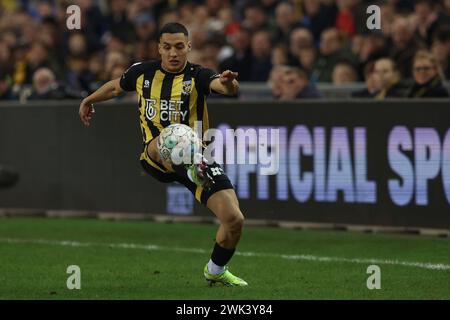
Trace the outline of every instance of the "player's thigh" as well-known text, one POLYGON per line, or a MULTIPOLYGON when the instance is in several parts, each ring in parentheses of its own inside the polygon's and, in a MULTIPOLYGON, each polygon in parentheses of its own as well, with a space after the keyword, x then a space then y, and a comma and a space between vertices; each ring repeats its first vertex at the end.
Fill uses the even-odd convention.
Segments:
POLYGON ((239 207, 239 203, 234 189, 224 189, 226 190, 221 190, 211 195, 207 201, 207 206, 217 217, 221 223, 225 224, 242 225, 244 217, 239 207))
POLYGON ((158 151, 157 141, 159 136, 154 137, 152 140, 147 146, 147 153, 150 158, 156 161, 164 166, 169 172, 173 172, 173 170, 170 164, 164 161, 161 157, 158 151))
POLYGON ((147 154, 154 160, 161 162, 162 160, 159 154, 157 144, 158 136, 154 138, 153 138, 149 144, 147 146, 147 154))

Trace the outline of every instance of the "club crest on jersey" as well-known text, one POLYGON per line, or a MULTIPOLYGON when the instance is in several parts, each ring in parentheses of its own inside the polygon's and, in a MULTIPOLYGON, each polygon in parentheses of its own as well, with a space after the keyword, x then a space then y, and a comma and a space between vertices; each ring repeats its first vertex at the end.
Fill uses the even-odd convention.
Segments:
POLYGON ((156 110, 155 106, 156 104, 156 100, 154 99, 146 99, 145 115, 148 120, 152 120, 155 116, 156 114, 156 110))
POLYGON ((190 80, 186 81, 183 81, 182 84, 182 94, 185 95, 189 95, 191 92, 192 87, 191 89, 191 87, 192 81, 190 80))
POLYGON ((144 83, 144 88, 149 88, 150 83, 149 80, 145 80, 144 83))

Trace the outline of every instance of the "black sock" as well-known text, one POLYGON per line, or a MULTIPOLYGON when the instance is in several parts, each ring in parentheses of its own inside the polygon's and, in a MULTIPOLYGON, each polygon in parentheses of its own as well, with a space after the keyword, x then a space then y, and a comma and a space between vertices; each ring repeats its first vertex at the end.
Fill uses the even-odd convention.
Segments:
POLYGON ((228 249, 221 247, 216 241, 211 257, 211 259, 213 263, 219 266, 224 266, 229 262, 233 255, 235 251, 235 249, 228 249))

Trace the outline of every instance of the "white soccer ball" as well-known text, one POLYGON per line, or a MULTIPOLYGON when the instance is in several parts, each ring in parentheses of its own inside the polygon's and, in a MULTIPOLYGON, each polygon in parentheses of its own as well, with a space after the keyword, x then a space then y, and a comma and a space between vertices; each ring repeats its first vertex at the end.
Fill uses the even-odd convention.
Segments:
POLYGON ((201 152, 201 142, 196 132, 188 126, 183 124, 172 124, 162 130, 158 138, 157 145, 160 156, 165 161, 169 163, 178 165, 181 164, 189 164, 193 163, 194 155, 199 152, 201 152))

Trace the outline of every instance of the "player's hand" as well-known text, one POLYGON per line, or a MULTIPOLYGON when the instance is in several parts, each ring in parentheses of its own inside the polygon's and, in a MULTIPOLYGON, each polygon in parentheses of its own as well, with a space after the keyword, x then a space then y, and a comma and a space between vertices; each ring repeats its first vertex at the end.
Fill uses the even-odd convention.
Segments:
POLYGON ((230 83, 235 79, 237 78, 238 74, 238 72, 233 72, 229 70, 226 70, 220 74, 220 78, 219 79, 222 84, 226 84, 230 83))
POLYGON ((89 126, 90 125, 90 121, 95 111, 94 107, 92 103, 89 103, 84 100, 80 103, 79 114, 81 120, 85 126, 89 126))

